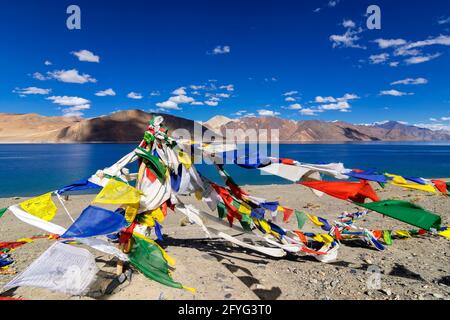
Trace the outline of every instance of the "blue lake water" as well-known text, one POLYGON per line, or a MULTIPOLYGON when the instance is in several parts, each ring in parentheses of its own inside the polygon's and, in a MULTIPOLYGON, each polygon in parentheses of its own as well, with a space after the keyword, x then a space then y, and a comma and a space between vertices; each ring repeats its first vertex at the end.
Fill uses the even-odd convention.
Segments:
MULTIPOLYGON (((38 195, 61 187, 82 178, 87 177, 101 169, 114 163, 125 154, 133 150, 135 144, 65 144, 61 145, 49 144, 8 144, 0 146, 0 197, 38 195)), ((304 162, 315 163, 343 162, 347 168, 358 168, 363 169, 376 168, 383 172, 395 173, 405 175, 431 178, 440 177, 450 177, 450 143, 373 143, 359 144, 350 143, 346 144, 299 144, 279 145, 279 157, 291 158, 304 162)), ((250 170, 228 165, 227 170, 239 184, 259 184, 288 183, 281 178, 265 175, 260 175, 259 170, 250 170)), ((219 181, 214 168, 205 164, 196 166, 202 174, 211 179, 219 181)))

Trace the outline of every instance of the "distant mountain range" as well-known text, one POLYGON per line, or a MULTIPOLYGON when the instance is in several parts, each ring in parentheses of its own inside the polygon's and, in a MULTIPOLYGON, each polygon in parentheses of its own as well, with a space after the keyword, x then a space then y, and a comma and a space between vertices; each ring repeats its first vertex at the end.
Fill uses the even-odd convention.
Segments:
MULTIPOLYGON (((149 121, 155 113, 149 113, 139 110, 127 110, 96 118, 85 119, 70 117, 49 117, 36 114, 22 114, 0 113, 0 143, 41 143, 104 142, 131 142, 140 141, 149 121)), ((215 116, 202 125, 225 136, 226 129, 279 129, 279 141, 288 143, 321 141, 326 142, 363 141, 435 141, 450 140, 450 132, 444 131, 434 131, 393 121, 369 125, 357 125, 339 121, 330 122, 314 120, 298 121, 283 119, 275 117, 246 117, 238 119, 231 119, 224 116, 215 116)), ((194 121, 162 113, 165 119, 165 123, 171 130, 182 128, 193 131, 194 121)))
POLYGON ((315 120, 300 121, 290 120, 274 117, 246 117, 238 119, 232 119, 222 116, 217 116, 208 121, 204 125, 212 130, 219 132, 225 135, 227 129, 241 129, 245 130, 253 128, 256 129, 279 129, 279 141, 288 143, 324 141, 333 142, 358 141, 441 141, 450 140, 450 132, 446 131, 436 131, 411 125, 404 124, 394 121, 390 121, 368 125, 359 125, 338 121, 331 122, 315 120))

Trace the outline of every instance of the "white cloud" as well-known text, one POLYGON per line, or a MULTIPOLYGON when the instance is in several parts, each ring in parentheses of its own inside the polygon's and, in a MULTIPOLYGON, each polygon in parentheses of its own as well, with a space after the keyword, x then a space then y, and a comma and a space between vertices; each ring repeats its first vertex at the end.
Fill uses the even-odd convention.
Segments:
POLYGON ((351 21, 353 20, 347 19, 349 20, 344 19, 342 23, 342 26, 346 28, 354 28, 356 26, 355 22, 351 21))
POLYGON ((379 38, 381 39, 377 39, 373 41, 378 44, 379 48, 383 49, 393 47, 404 45, 408 42, 407 41, 403 39, 383 39, 379 38))
POLYGON ((33 78, 38 80, 43 81, 51 79, 50 77, 44 75, 39 72, 35 72, 32 76, 33 76, 33 78))
POLYGON ((169 98, 169 101, 171 101, 177 104, 185 104, 194 102, 194 99, 190 97, 183 95, 176 95, 178 96, 173 96, 169 98))
POLYGON ((386 90, 380 91, 379 95, 384 96, 384 95, 400 97, 401 96, 412 95, 415 93, 410 93, 402 92, 397 90, 391 89, 393 90, 386 90))
POLYGON ((83 84, 88 82, 95 83, 98 81, 90 76, 91 75, 85 74, 79 74, 78 70, 74 69, 70 69, 72 70, 58 70, 51 72, 47 72, 51 79, 52 78, 62 82, 69 83, 74 83, 83 84))
POLYGON ((338 47, 351 48, 355 48, 366 49, 365 47, 360 45, 356 43, 361 38, 357 35, 363 31, 361 30, 353 30, 349 28, 345 33, 341 35, 337 35, 335 34, 330 36, 329 38, 332 43, 332 47, 334 48, 338 47))
POLYGON ((150 96, 160 96, 160 92, 158 91, 152 91, 151 93, 150 91, 150 96))
POLYGON ((228 84, 230 85, 223 85, 218 88, 223 89, 224 89, 228 91, 234 91, 234 85, 232 84, 228 84))
POLYGON ((86 99, 80 97, 72 96, 52 96, 45 99, 53 101, 53 103, 58 104, 64 106, 73 106, 86 105, 90 103, 90 101, 86 99))
POLYGON ((422 47, 434 45, 439 45, 450 46, 450 36, 445 35, 441 35, 436 37, 420 41, 410 43, 405 46, 406 49, 410 49, 420 47, 422 47))
POLYGON ((290 97, 286 97, 285 100, 285 101, 289 102, 293 102, 297 100, 296 99, 292 97, 288 96, 290 97))
POLYGON ((399 62, 397 61, 392 61, 394 62, 390 62, 389 65, 389 66, 393 67, 397 67, 399 64, 399 62))
POLYGON ((450 117, 441 117, 440 120, 443 121, 450 121, 450 117))
POLYGON ((90 101, 86 99, 80 97, 70 96, 52 96, 45 99, 50 100, 54 103, 68 108, 63 108, 62 111, 64 116, 70 116, 81 117, 85 114, 81 111, 85 110, 90 109, 90 101))
POLYGON ((28 95, 46 95, 50 93, 51 91, 51 89, 46 89, 35 87, 29 87, 27 88, 16 88, 13 92, 23 96, 28 95))
POLYGON ((450 23, 450 16, 446 18, 444 17, 442 18, 437 21, 439 25, 440 24, 445 24, 450 23))
POLYGON ((194 101, 190 104, 193 105, 204 105, 204 103, 200 101, 194 101))
POLYGON ((334 7, 338 4, 340 0, 330 0, 327 5, 330 7, 334 7))
POLYGON ((48 66, 52 65, 52 62, 48 60, 47 60, 43 63, 47 66, 48 66))
POLYGON ((383 53, 381 54, 375 55, 371 55, 369 58, 371 62, 371 64, 381 64, 387 61, 389 57, 389 54, 387 53, 383 53))
POLYGON ((167 100, 169 101, 159 102, 161 103, 156 103, 156 106, 163 109, 181 110, 181 109, 175 102, 171 101, 167 100))
POLYGON ((413 64, 418 64, 422 63, 427 62, 434 59, 439 57, 440 55, 441 57, 441 53, 436 53, 436 54, 421 56, 417 56, 409 58, 405 60, 406 64, 410 65, 413 64))
POLYGON ((202 90, 206 89, 206 86, 204 85, 190 85, 190 88, 193 90, 202 90))
POLYGON ((94 95, 103 97, 106 96, 114 96, 116 95, 115 91, 111 88, 101 91, 99 91, 94 95))
POLYGON ((278 115, 281 113, 277 112, 271 110, 261 109, 259 110, 257 110, 259 116, 273 117, 278 115))
POLYGON ((421 123, 417 123, 419 124, 414 124, 415 126, 428 129, 435 131, 445 130, 450 132, 450 125, 439 123, 427 124, 421 123))
POLYGON ((81 51, 73 52, 71 53, 76 56, 79 60, 79 61, 92 62, 99 63, 100 59, 101 58, 88 50, 79 50, 81 51))
POLYGON ((416 56, 421 54, 421 51, 417 49, 408 49, 405 47, 399 47, 394 51, 394 55, 397 56, 416 56))
POLYGON ((319 106, 318 110, 328 111, 331 110, 338 110, 342 112, 349 112, 350 106, 347 101, 342 101, 340 102, 331 104, 327 104, 319 106))
POLYGON ((428 82, 428 80, 424 78, 417 78, 415 79, 411 78, 407 78, 405 79, 396 81, 391 83, 391 85, 401 85, 399 84, 406 85, 418 85, 427 84, 428 82))
POLYGON ((174 95, 186 95, 186 91, 185 89, 187 88, 183 87, 179 87, 181 88, 176 89, 171 93, 174 95))
POLYGON ((133 92, 129 92, 131 93, 128 93, 127 97, 131 99, 141 99, 144 97, 139 93, 133 92))
POLYGON ((317 114, 317 113, 321 112, 321 111, 309 108, 305 108, 300 110, 300 114, 308 116, 316 116, 317 114))
POLYGON ((209 106, 217 106, 218 104, 218 102, 217 101, 209 100, 207 101, 204 102, 204 103, 209 106))
POLYGON ((301 104, 297 103, 291 105, 287 108, 290 110, 298 110, 302 109, 302 108, 301 104))
POLYGON ((240 116, 241 116, 245 114, 246 112, 247 114, 247 110, 240 110, 236 112, 231 115, 240 116))
POLYGON ((226 54, 227 54, 231 52, 231 50, 230 46, 217 46, 213 49, 212 53, 213 55, 226 54))
POLYGON ((315 102, 318 103, 319 103, 336 102, 337 100, 333 97, 329 96, 329 97, 316 96, 315 98, 315 102))
POLYGON ((355 94, 350 94, 346 93, 343 97, 339 98, 337 98, 337 101, 345 101, 359 99, 359 96, 355 94))
POLYGON ((286 92, 282 95, 285 96, 290 96, 298 94, 298 91, 289 91, 287 92, 286 92))
POLYGON ((230 94, 224 93, 217 93, 216 96, 220 98, 229 98, 230 96, 230 94))

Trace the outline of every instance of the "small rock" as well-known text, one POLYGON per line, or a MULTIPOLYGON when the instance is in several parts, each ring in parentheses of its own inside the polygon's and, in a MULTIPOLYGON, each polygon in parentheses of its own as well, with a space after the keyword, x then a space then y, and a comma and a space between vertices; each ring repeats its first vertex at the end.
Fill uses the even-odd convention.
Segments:
POLYGON ((225 295, 224 298, 226 299, 230 299, 232 296, 233 295, 229 293, 225 295))
POLYGON ((316 279, 312 279, 311 278, 310 283, 315 284, 319 283, 318 282, 318 280, 316 279))
POLYGON ((444 297, 442 294, 436 293, 431 294, 434 295, 432 296, 438 299, 443 299, 444 297))
POLYGON ((265 290, 266 288, 266 287, 260 284, 257 284, 256 287, 256 289, 261 290, 265 290))
POLYGON ((391 296, 392 295, 392 291, 391 290, 387 288, 388 289, 381 289, 380 291, 388 296, 391 296))

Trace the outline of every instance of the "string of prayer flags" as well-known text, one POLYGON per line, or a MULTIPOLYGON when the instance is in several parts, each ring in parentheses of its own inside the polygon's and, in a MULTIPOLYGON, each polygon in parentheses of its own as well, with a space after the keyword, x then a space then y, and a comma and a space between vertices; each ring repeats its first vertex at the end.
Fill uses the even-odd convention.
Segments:
POLYGON ((428 211, 412 203, 399 200, 387 200, 383 201, 368 203, 355 203, 358 205, 368 209, 382 214, 401 221, 426 230, 435 229, 439 229, 441 222, 441 217, 438 215, 428 211))
POLYGON ((20 206, 23 210, 32 215, 46 221, 51 221, 57 213, 57 208, 52 199, 52 192, 50 192, 45 194, 28 200, 21 203, 20 202, 20 206))

